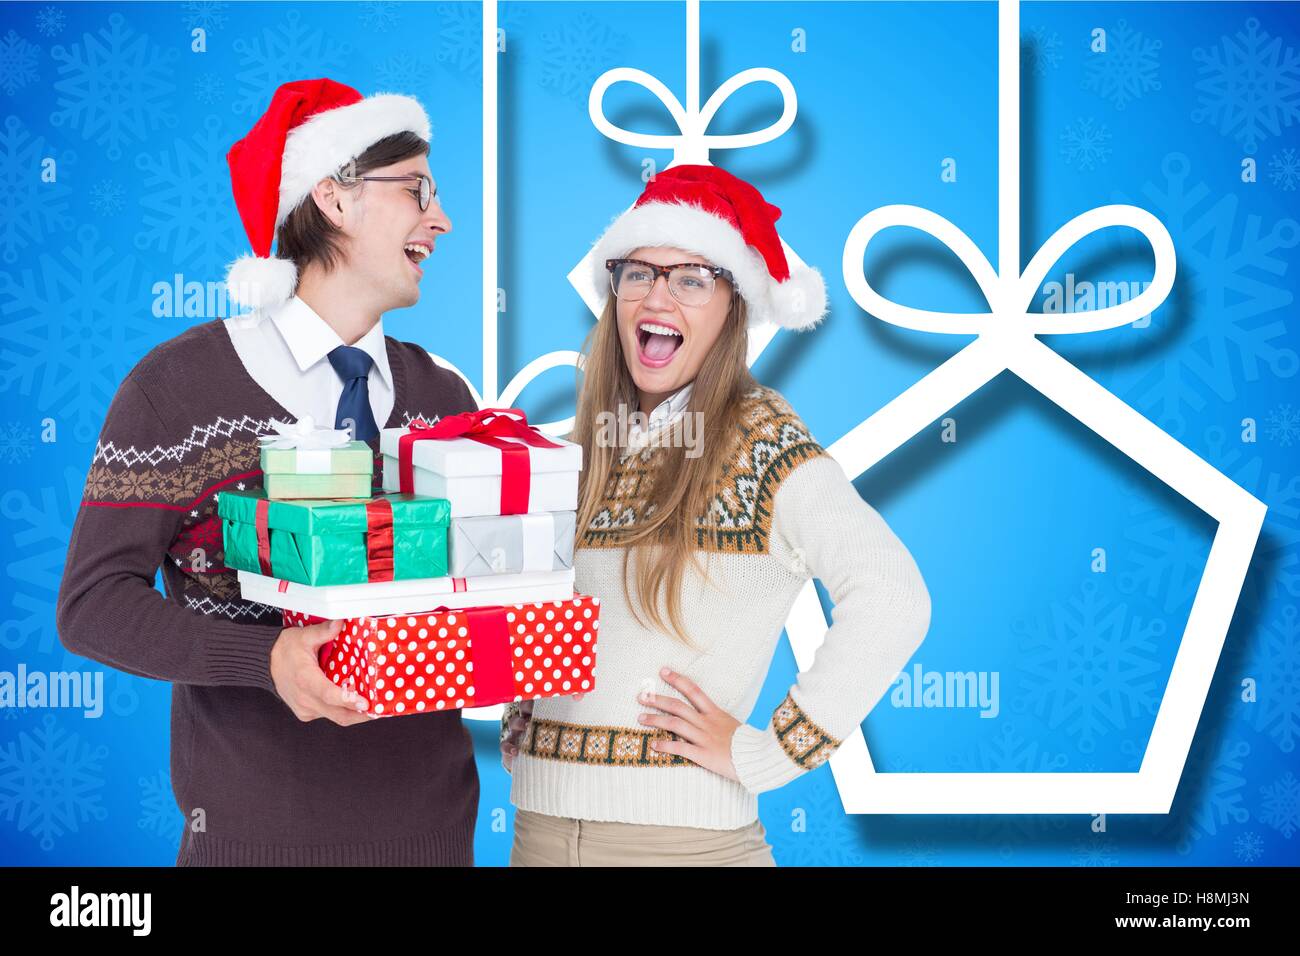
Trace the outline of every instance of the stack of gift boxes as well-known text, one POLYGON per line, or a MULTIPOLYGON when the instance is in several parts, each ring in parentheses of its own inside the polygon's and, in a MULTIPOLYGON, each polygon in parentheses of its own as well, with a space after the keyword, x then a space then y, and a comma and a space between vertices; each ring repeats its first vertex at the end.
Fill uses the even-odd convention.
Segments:
POLYGON ((282 609, 286 627, 342 618, 339 637, 321 648, 321 667, 331 682, 357 690, 374 716, 393 716, 581 693, 593 690, 599 600, 574 591, 573 552, 581 446, 540 434, 516 409, 488 409, 381 432, 382 492, 372 493, 374 458, 370 447, 340 431, 316 428, 308 418, 294 425, 274 424, 278 434, 262 438, 263 488, 219 494, 226 565, 237 570, 243 598, 282 609))

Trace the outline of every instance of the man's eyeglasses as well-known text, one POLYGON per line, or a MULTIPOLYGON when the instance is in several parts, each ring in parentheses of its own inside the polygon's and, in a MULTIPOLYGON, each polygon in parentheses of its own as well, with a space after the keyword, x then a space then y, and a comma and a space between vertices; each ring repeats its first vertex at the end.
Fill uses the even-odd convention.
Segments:
POLYGON ((422 174, 413 174, 398 176, 357 176, 340 173, 339 179, 346 182, 363 181, 403 181, 418 180, 419 184, 417 189, 408 190, 417 200, 421 211, 426 211, 432 199, 437 196, 437 186, 429 177, 422 174))
POLYGON ((617 298, 627 301, 639 301, 647 296, 660 275, 666 276, 669 292, 681 304, 689 306, 702 306, 710 300, 716 288, 716 279, 723 278, 734 285, 733 274, 725 268, 697 263, 684 263, 662 266, 635 259, 620 258, 606 260, 606 267, 610 274, 611 289, 617 298))

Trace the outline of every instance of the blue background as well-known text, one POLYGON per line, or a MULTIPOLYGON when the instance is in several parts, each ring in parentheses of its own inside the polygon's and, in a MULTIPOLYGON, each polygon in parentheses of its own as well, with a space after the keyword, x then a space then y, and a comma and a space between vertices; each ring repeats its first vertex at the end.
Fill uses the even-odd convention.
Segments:
MULTIPOLYGON (((779 864, 1294 864, 1300 787, 1295 775, 1300 583, 1300 402, 1295 395, 1300 39, 1286 4, 1023 4, 1022 258, 1069 218, 1104 202, 1135 202, 1163 220, 1179 253, 1175 290, 1147 325, 1044 340, 1270 506, 1268 516, 1171 815, 1111 816, 1100 834, 1087 816, 846 816, 827 766, 759 799, 779 864), (1254 90, 1223 82, 1251 65, 1263 80, 1254 90), (1109 54, 1088 51, 1093 28, 1107 30, 1109 54), (1258 162, 1258 182, 1242 182, 1243 159, 1258 162), (1258 700, 1242 700, 1244 679, 1258 683, 1258 700), (1243 441, 1243 419, 1257 422, 1256 441, 1243 441)), ((230 195, 223 153, 249 127, 280 81, 324 74, 368 92, 391 88, 419 95, 435 123, 431 163, 455 230, 430 265, 421 304, 385 318, 388 334, 423 344, 481 384, 481 64, 476 4, 33 4, 3 8, 0 151, 8 207, 0 234, 1 535, 6 546, 0 669, 100 669, 63 652, 52 615, 66 545, 97 431, 118 382, 150 347, 203 318, 155 318, 150 287, 159 280, 217 281, 245 244, 230 195), (191 27, 207 28, 207 53, 190 52, 191 27), (43 158, 57 160, 57 182, 40 181, 43 158), (45 418, 57 423, 57 441, 41 441, 45 418)), ((1001 712, 895 707, 887 695, 863 725, 878 771, 1137 770, 1214 531, 1214 522, 1007 372, 952 409, 958 441, 943 443, 937 421, 855 482, 917 557, 935 603, 931 632, 914 659, 927 670, 998 672, 1001 712), (1093 548, 1106 549, 1107 572, 1091 571, 1093 548)), ((701 99, 738 70, 764 65, 786 73, 800 97, 795 127, 773 143, 712 156, 783 209, 781 236, 827 278, 832 314, 816 331, 779 334, 754 367, 759 379, 783 392, 826 446, 971 341, 895 329, 862 312, 845 292, 839 266, 844 240, 861 215, 885 203, 914 203, 949 217, 997 262, 996 9, 991 3, 893 4, 704 3, 701 99), (943 160, 956 161, 956 182, 941 181, 943 160), (804 30, 806 53, 791 49, 794 30, 804 30)), ((543 352, 578 348, 593 320, 565 277, 610 220, 637 196, 646 159, 662 169, 672 157, 606 141, 587 118, 586 94, 598 74, 617 65, 645 69, 685 99, 685 6, 680 3, 502 3, 508 48, 500 60, 500 278, 507 297, 496 364, 502 383, 543 352)), ((171 864, 182 824, 167 781, 169 687, 105 669, 109 705, 99 721, 72 711, 0 711, 0 862, 171 864)), ((983 306, 973 284, 938 244, 897 229, 874 242, 864 265, 877 288, 906 303, 967 312, 983 306)), ((508 858, 512 809, 491 723, 472 723, 482 782, 476 861, 501 865, 508 858)), ((1049 275, 1054 281, 1149 280, 1150 252, 1115 229, 1079 245, 1049 275)), ((717 117, 712 132, 757 130, 780 115, 777 94, 761 85, 738 92, 717 117)), ((650 95, 622 85, 607 97, 607 116, 626 128, 672 133, 666 113, 650 95)), ((534 421, 571 415, 574 376, 568 368, 545 373, 519 400, 534 421)), ((751 721, 762 726, 797 674, 783 642, 751 721)))

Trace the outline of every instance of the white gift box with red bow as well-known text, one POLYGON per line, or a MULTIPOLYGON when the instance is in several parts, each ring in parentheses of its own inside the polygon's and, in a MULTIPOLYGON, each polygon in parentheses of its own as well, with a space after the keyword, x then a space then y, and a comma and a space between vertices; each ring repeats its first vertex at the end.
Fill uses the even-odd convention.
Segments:
POLYGON ((488 515, 573 511, 577 508, 578 477, 582 466, 582 446, 542 434, 524 421, 521 412, 517 418, 492 409, 445 418, 427 429, 419 426, 381 430, 380 447, 383 457, 383 488, 389 490, 449 499, 453 518, 488 515), (481 415, 469 429, 456 429, 455 422, 481 415))

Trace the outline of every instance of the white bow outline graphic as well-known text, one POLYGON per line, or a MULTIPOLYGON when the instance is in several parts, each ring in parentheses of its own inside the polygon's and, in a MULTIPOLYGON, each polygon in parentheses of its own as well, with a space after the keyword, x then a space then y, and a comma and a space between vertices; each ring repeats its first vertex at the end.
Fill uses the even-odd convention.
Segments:
MULTIPOLYGON (((1095 331, 1126 325, 1154 311, 1172 291, 1176 253, 1167 229, 1150 213, 1130 205, 1103 205, 1069 220, 1039 250, 1020 271, 1020 40, 1017 0, 998 0, 998 270, 994 268, 968 236, 942 215, 911 205, 882 206, 859 219, 846 240, 842 266, 845 283, 857 305, 884 322, 919 331, 978 336, 974 340, 827 448, 850 478, 862 474, 1003 371, 1010 370, 1059 407, 1220 522, 1138 773, 1006 772, 876 773, 860 727, 853 730, 828 761, 847 813, 964 813, 1169 813, 1267 508, 1264 504, 1046 345, 1036 335, 1095 331), (1135 298, 1100 310, 1057 315, 1028 311, 1048 271, 1082 238, 1109 226, 1130 226, 1151 244, 1155 264, 1152 284, 1135 298), (889 226, 910 226, 937 238, 963 262, 986 298, 987 313, 946 313, 908 307, 881 296, 865 278, 862 261, 871 238, 889 226)), ((800 671, 810 667, 827 631, 827 620, 811 580, 798 596, 785 625, 800 671)), ((950 613, 939 594, 931 596, 936 620, 950 613)))
POLYGON ((843 276, 850 295, 863 310, 893 325, 918 331, 995 337, 1099 331, 1131 323, 1160 307, 1173 287, 1176 259, 1173 241, 1164 225, 1153 214, 1132 205, 1114 204, 1088 210, 1063 225, 1037 251, 1023 272, 997 273, 969 236, 943 216, 919 207, 901 204, 879 207, 861 218, 850 231, 843 254, 843 276), (932 235, 958 257, 975 280, 990 307, 987 313, 938 312, 909 307, 884 297, 869 284, 862 267, 866 247, 878 232, 893 226, 908 226, 932 235), (1155 266, 1152 281, 1137 297, 1095 310, 1055 314, 1030 312, 1028 308, 1052 268, 1071 247, 1090 234, 1113 226, 1129 226, 1147 238, 1154 254, 1155 266))
MULTIPOLYGON (((604 136, 620 144, 642 148, 672 150, 672 158, 666 169, 683 164, 711 165, 710 151, 741 148, 772 142, 791 128, 797 115, 798 102, 792 82, 782 73, 772 68, 756 67, 739 72, 720 85, 700 109, 700 59, 699 0, 686 0, 686 105, 682 104, 660 79, 642 70, 628 67, 611 68, 596 79, 589 94, 588 111, 593 124, 604 136), (707 129, 725 101, 740 89, 755 83, 768 83, 781 94, 782 116, 764 129, 736 134, 708 134, 707 129), (613 124, 604 113, 604 98, 608 90, 620 81, 636 84, 656 97, 671 116, 679 132, 675 134, 636 133, 613 124)), ((590 286, 590 252, 569 272, 568 279, 595 317, 600 317, 603 303, 590 286)), ((747 365, 752 366, 781 328, 774 323, 748 329, 747 365)), ((804 262, 782 238, 782 248, 792 269, 804 266, 804 262)))
POLYGON ((643 70, 625 67, 611 69, 600 76, 591 89, 588 106, 592 122, 604 136, 619 143, 642 148, 671 149, 674 157, 668 168, 681 164, 709 164, 711 150, 740 148, 767 143, 777 138, 792 126, 797 112, 797 98, 792 84, 784 74, 767 67, 751 68, 734 75, 720 86, 700 110, 699 1, 687 0, 687 28, 686 47, 687 103, 684 107, 662 81, 643 70), (778 120, 762 130, 736 134, 709 134, 707 130, 717 112, 729 97, 745 86, 760 82, 770 83, 782 94, 783 112, 778 120), (618 82, 634 83, 653 94, 667 110, 679 130, 678 134, 650 134, 633 132, 613 124, 605 116, 603 104, 605 93, 618 82))

